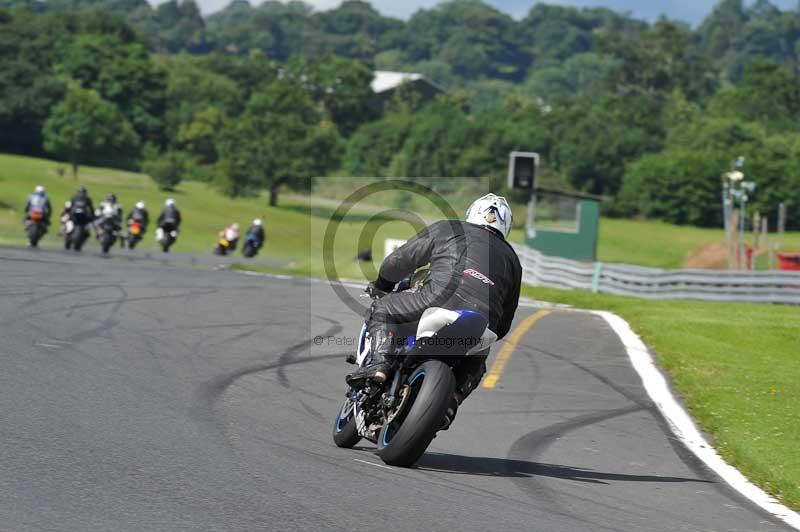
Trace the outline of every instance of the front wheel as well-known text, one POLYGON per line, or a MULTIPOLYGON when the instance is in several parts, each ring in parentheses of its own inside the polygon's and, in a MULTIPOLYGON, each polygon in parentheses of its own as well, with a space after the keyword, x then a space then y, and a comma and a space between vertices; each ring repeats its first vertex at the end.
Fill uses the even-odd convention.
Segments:
POLYGON ((333 427, 333 438, 334 442, 338 447, 345 448, 351 448, 359 442, 361 438, 358 433, 355 418, 355 410, 353 400, 348 396, 341 405, 333 427))
POLYGON ((101 245, 103 254, 107 254, 114 243, 115 237, 114 239, 113 235, 108 234, 103 237, 101 245))
POLYGON ((419 366, 408 379, 408 387, 405 393, 412 394, 403 401, 406 405, 392 420, 384 424, 378 437, 378 455, 388 465, 408 467, 414 464, 423 454, 441 426, 455 389, 455 378, 450 367, 439 360, 428 360, 419 366))

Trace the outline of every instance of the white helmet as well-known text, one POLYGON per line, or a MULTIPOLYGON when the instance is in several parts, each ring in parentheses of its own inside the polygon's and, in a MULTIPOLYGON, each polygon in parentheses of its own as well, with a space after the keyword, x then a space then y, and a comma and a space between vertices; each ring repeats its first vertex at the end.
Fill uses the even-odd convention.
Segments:
POLYGON ((465 220, 469 223, 482 226, 488 226, 493 228, 500 232, 503 237, 507 238, 512 226, 512 212, 505 198, 490 193, 474 201, 467 210, 465 220))
POLYGON ((135 204, 135 208, 138 209, 142 210, 145 209, 145 203, 144 201, 140 201, 135 204))
POLYGON ((34 193, 37 194, 42 195, 45 193, 45 189, 44 186, 40 185, 36 185, 34 193))
POLYGON ((238 223, 233 223, 231 227, 234 230, 238 230, 239 228, 239 227, 238 223))
POLYGON ((174 206, 175 204, 175 200, 171 198, 167 198, 165 202, 165 206, 174 206))
POLYGON ((257 226, 261 226, 262 224, 262 220, 259 218, 257 218, 253 220, 253 225, 257 226))

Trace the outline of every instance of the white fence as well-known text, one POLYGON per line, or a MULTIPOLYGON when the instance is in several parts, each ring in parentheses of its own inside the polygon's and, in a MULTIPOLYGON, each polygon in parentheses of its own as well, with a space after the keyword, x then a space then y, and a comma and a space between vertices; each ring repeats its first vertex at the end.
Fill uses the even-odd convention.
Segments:
POLYGON ((560 288, 582 289, 596 292, 656 299, 680 299, 800 304, 800 272, 764 271, 729 271, 689 269, 667 270, 618 264, 587 263, 561 258, 546 256, 531 248, 514 244, 523 268, 523 283, 560 288))

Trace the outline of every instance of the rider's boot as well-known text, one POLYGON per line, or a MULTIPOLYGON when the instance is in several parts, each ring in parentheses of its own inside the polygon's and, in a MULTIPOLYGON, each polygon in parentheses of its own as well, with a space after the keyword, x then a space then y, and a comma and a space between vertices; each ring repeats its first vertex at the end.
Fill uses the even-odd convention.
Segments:
POLYGON ((370 333, 372 341, 372 358, 370 364, 359 369, 346 377, 346 382, 351 385, 355 384, 366 379, 371 379, 379 383, 385 382, 388 378, 391 368, 391 360, 394 350, 394 334, 384 325, 378 325, 371 328, 370 333))

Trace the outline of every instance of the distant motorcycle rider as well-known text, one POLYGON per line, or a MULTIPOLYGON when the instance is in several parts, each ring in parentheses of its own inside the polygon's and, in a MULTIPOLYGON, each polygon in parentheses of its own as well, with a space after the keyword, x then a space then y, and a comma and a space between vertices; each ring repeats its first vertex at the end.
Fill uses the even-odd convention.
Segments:
POLYGON ((262 220, 258 218, 253 220, 252 225, 248 229, 245 238, 252 238, 254 242, 256 251, 261 248, 265 240, 265 232, 263 226, 262 220))
POLYGON ((95 210, 91 199, 85 186, 80 186, 75 194, 70 201, 70 217, 74 223, 81 225, 86 225, 94 220, 94 214, 95 210))
POLYGON ((239 223, 235 223, 219 232, 219 237, 223 238, 228 241, 230 247, 228 251, 234 251, 238 242, 239 238, 239 223))
POLYGON ((72 202, 68 199, 64 204, 64 206, 59 214, 60 224, 59 235, 62 236, 64 235, 66 229, 66 225, 70 218, 72 202))
POLYGON ((149 214, 143 201, 139 201, 135 205, 133 209, 129 212, 126 218, 126 232, 120 236, 122 243, 122 247, 125 247, 127 241, 128 248, 133 249, 146 232, 147 227, 149 220, 149 214))
POLYGON ((30 220, 34 218, 41 221, 46 228, 49 227, 52 210, 50 201, 43 186, 39 185, 35 187, 34 192, 29 195, 27 201, 24 211, 25 213, 24 221, 27 225, 30 220))
POLYGON ((157 227, 161 232, 157 231, 157 240, 161 240, 163 237, 163 232, 178 231, 181 223, 181 215, 175 203, 174 199, 168 198, 165 202, 165 206, 157 220, 157 227))
POLYGON ((96 225, 98 227, 107 222, 111 223, 115 232, 121 228, 123 213, 122 207, 117 202, 117 198, 115 194, 111 193, 106 195, 103 201, 98 206, 95 212, 96 225))
POLYGON ((149 223, 149 214, 146 208, 146 205, 144 201, 139 201, 129 213, 126 219, 126 223, 129 225, 134 221, 141 223, 141 229, 143 233, 145 232, 149 223))
MULTIPOLYGON (((368 292, 381 298, 374 301, 367 315, 367 325, 372 343, 372 363, 347 376, 348 384, 367 378, 380 382, 386 381, 392 370, 393 355, 404 334, 409 334, 408 327, 415 327, 425 310, 432 307, 440 307, 452 310, 469 309, 484 315, 489 320, 489 328, 500 339, 508 333, 518 304, 522 272, 518 256, 506 240, 512 224, 512 211, 504 198, 489 194, 476 200, 467 210, 465 221, 443 220, 428 226, 385 259, 376 280, 368 286, 368 292), (429 262, 431 267, 427 279, 417 291, 390 293, 398 283, 429 262)), ((467 357, 455 368, 456 390, 443 427, 448 428, 455 416, 458 406, 478 385, 486 370, 485 361, 489 354, 487 350, 467 357)))

